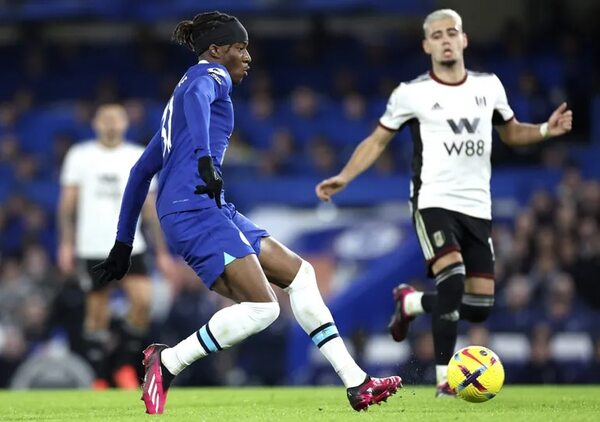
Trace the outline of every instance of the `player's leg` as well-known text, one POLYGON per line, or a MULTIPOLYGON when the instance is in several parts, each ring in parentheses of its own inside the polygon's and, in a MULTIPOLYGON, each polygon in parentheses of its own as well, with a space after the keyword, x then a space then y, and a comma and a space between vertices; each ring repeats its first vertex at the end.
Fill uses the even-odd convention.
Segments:
POLYGON ((461 254, 457 252, 451 252, 432 263, 432 271, 435 277, 436 289, 436 296, 431 310, 432 318, 432 332, 433 336, 436 367, 436 377, 437 387, 436 396, 454 396, 455 394, 449 387, 447 381, 447 373, 448 363, 454 352, 456 344, 461 303, 464 290, 465 276, 465 267, 463 263, 461 254))
POLYGON ((107 355, 108 357, 107 345, 110 337, 109 326, 110 321, 109 304, 109 289, 88 292, 86 296, 86 306, 83 337, 86 357, 94 370, 96 378, 92 387, 96 389, 103 389, 108 387, 109 371, 107 365, 107 355))
POLYGON ((408 285, 400 285, 393 291, 397 304, 397 309, 390 322, 390 332, 396 341, 402 341, 406 336, 409 322, 417 315, 427 312, 432 314, 432 330, 434 344, 438 393, 442 390, 447 382, 447 364, 455 348, 462 295, 464 290, 465 268, 460 250, 459 239, 461 235, 461 229, 454 213, 441 209, 434 209, 415 210, 414 221, 418 238, 431 273, 435 279, 436 289, 431 292, 418 292, 408 285))
POLYGON ((319 291, 314 270, 310 263, 302 259, 283 245, 271 237, 266 237, 261 240, 259 260, 269 280, 280 287, 289 295, 292 311, 296 320, 303 329, 311 338, 315 344, 332 365, 346 387, 353 387, 362 383, 366 379, 366 374, 355 362, 348 352, 342 340, 339 335, 331 313, 325 304, 319 291))
POLYGON ((461 309, 461 318, 476 323, 484 322, 488 317, 494 304, 495 285, 494 280, 494 268, 495 262, 493 246, 491 236, 491 221, 466 216, 463 218, 466 231, 463 253, 467 275, 461 309))
POLYGON ((122 286, 128 298, 129 308, 127 316, 121 327, 120 340, 117 352, 117 366, 113 378, 117 387, 128 389, 137 389, 139 385, 137 373, 137 366, 139 362, 139 352, 145 343, 150 322, 150 305, 152 289, 151 281, 147 274, 147 270, 144 264, 142 255, 134 255, 132 259, 132 264, 129 274, 122 280, 122 286))
POLYGON ((91 270, 91 267, 100 261, 88 260, 80 260, 81 268, 80 274, 83 280, 83 288, 87 290, 85 301, 85 310, 83 328, 83 341, 85 357, 92 367, 95 373, 95 379, 92 387, 95 389, 104 389, 109 387, 108 348, 108 344, 110 337, 110 309, 109 304, 110 288, 106 288, 100 289, 96 288, 91 270))
POLYGON ((267 281, 255 255, 252 254, 229 263, 223 274, 213 285, 213 290, 227 297, 240 302, 220 310, 212 316, 210 320, 197 331, 173 347, 157 344, 150 345, 144 352, 145 373, 142 399, 145 403, 148 414, 163 413, 168 389, 174 377, 196 360, 229 347, 268 327, 279 316, 279 306, 274 293, 267 281))
POLYGON ((233 213, 233 221, 244 234, 259 257, 260 263, 269 281, 281 288, 289 295, 292 311, 296 320, 331 364, 342 380, 346 387, 354 387, 364 382, 367 374, 358 366, 348 352, 341 338, 340 338, 331 313, 325 304, 319 291, 314 270, 311 264, 301 258, 279 242, 269 236, 268 232, 256 225, 242 214, 236 211, 232 205, 228 203, 233 213))
POLYGON ((279 316, 279 305, 254 252, 247 240, 231 220, 227 207, 222 209, 214 208, 164 216, 161 222, 167 240, 195 271, 207 286, 222 295, 238 302, 215 313, 211 319, 197 331, 173 347, 156 344, 149 346, 144 352, 145 377, 142 396, 148 413, 162 413, 166 394, 173 377, 196 360, 231 346, 268 327, 279 316))
POLYGON ((266 328, 276 319, 279 313, 279 306, 274 293, 269 285, 256 256, 252 254, 243 258, 237 259, 226 266, 224 274, 212 285, 212 290, 224 296, 238 302, 219 311, 204 325, 196 332, 175 346, 163 351, 163 362, 172 374, 176 375, 193 362, 207 355, 229 347, 266 328))
POLYGON ((331 313, 325 304, 319 291, 314 269, 311 264, 271 237, 263 237, 260 243, 260 262, 270 282, 282 288, 289 295, 292 311, 299 324, 330 363, 348 390, 348 397, 353 408, 357 410, 364 410, 370 405, 386 399, 402 386, 400 377, 376 378, 369 377, 357 364, 349 353, 339 334, 331 313))

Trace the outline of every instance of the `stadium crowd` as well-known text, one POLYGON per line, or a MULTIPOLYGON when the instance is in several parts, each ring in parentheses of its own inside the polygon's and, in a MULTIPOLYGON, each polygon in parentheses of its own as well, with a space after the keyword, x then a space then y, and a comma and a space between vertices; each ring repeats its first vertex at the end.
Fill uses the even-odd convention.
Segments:
MULTIPOLYGON (((96 104, 113 101, 125 104, 131 121, 129 139, 144 145, 158 127, 164 101, 186 63, 176 50, 141 30, 135 44, 114 46, 48 42, 32 36, 27 46, 2 46, 0 52, 20 65, 0 70, 0 278, 0 387, 8 387, 17 366, 55 341, 66 343, 76 353, 80 350, 83 297, 78 281, 62 276, 56 268, 56 242, 55 209, 58 196, 58 176, 67 147, 91 136, 90 119, 96 104)), ((562 169, 563 177, 553 192, 538 191, 511 221, 497 223, 494 230, 498 299, 490 320, 470 334, 484 341, 489 332, 519 332, 529 334, 531 357, 507 377, 511 382, 600 382, 600 330, 594 322, 600 319, 600 181, 584 177, 565 146, 538 147, 516 152, 499 145, 493 156, 498 165, 532 164, 562 169), (577 366, 559 365, 549 352, 552 337, 561 332, 586 332, 594 345, 593 360, 577 366)), ((309 39, 295 41, 274 60, 267 52, 283 48, 280 40, 252 41, 253 74, 234 96, 237 130, 232 137, 224 176, 229 184, 242 177, 264 179, 304 175, 327 176, 337 171, 357 142, 369 132, 383 111, 388 94, 400 80, 413 78, 428 68, 419 51, 404 41, 372 46, 345 39, 327 38, 320 44, 309 39), (335 57, 323 56, 327 48, 337 48, 335 57)), ((558 100, 565 97, 577 112, 573 141, 580 146, 600 142, 600 133, 591 133, 589 91, 594 82, 593 49, 584 49, 572 33, 556 34, 558 51, 546 51, 535 38, 525 43, 514 34, 527 32, 521 27, 506 28, 505 44, 473 46, 467 53, 477 69, 497 72, 505 84, 510 102, 521 120, 542 121, 558 100)), ((239 348, 202 361, 177 382, 204 385, 249 383, 278 384, 286 381, 284 352, 261 359, 260 347, 285 348, 285 335, 290 319, 289 310, 266 332, 246 342, 239 348), (270 371, 259 370, 269 364, 270 371)), ((223 305, 220 298, 208 293, 181 264, 176 279, 154 282, 167 295, 158 295, 152 331, 167 343, 174 343, 223 305)), ((413 357, 400 371, 408 382, 430 382, 433 357, 430 337, 425 327, 411 336, 413 357)), ((408 173, 412 146, 403 132, 372 170, 381 176, 408 173)), ((114 342, 118 341, 119 312, 115 317, 114 342)), ((125 306, 115 295, 115 306, 125 306)))

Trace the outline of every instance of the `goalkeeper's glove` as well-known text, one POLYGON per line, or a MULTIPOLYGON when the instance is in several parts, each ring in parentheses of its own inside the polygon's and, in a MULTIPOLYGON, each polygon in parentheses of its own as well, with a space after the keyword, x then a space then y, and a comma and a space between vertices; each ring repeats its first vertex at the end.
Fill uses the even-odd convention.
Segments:
POLYGON ((197 185, 194 193, 199 195, 202 194, 207 194, 210 199, 214 199, 218 208, 222 208, 221 199, 221 192, 223 188, 223 180, 216 170, 214 166, 212 158, 209 156, 203 156, 198 159, 198 171, 201 178, 204 181, 205 185, 197 185))
POLYGON ((114 280, 120 280, 125 276, 129 269, 131 264, 131 258, 132 246, 126 244, 126 243, 116 240, 115 243, 108 256, 103 262, 93 267, 92 270, 94 289, 100 289, 104 287, 110 282, 114 280))

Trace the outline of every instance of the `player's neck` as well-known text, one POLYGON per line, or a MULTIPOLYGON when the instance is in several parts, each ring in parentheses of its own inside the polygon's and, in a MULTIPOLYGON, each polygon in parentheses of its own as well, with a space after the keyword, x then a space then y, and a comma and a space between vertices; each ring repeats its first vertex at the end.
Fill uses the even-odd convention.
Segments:
POLYGON ((449 84, 453 85, 462 83, 465 80, 467 75, 466 70, 463 64, 456 63, 454 66, 447 66, 440 64, 434 63, 432 67, 432 76, 437 80, 442 83, 449 84))
POLYGON ((123 143, 123 139, 121 138, 98 138, 98 141, 103 147, 108 148, 113 148, 117 147, 123 143))

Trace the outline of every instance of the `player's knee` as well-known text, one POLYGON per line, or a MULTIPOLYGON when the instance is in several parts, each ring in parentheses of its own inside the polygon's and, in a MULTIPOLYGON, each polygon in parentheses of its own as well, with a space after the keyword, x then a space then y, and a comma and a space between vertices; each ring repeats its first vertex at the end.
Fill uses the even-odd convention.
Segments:
POLYGON ((262 331, 272 324, 278 317, 280 313, 280 307, 278 302, 275 301, 271 302, 242 302, 240 305, 247 307, 249 317, 254 323, 256 332, 262 331))
POLYGON ((457 262, 446 267, 439 272, 436 276, 436 287, 437 291, 436 314, 441 317, 444 316, 453 320, 458 320, 460 309, 461 301, 464 289, 464 284, 465 268, 462 262, 457 262))
POLYGON ((461 307, 461 318, 471 322, 478 323, 486 321, 490 314, 494 303, 494 295, 464 294, 461 307))
POLYGON ((300 290, 308 287, 312 287, 316 286, 316 276, 314 268, 308 261, 302 260, 301 264, 293 280, 288 287, 286 291, 289 293, 293 290, 300 290))
POLYGON ((433 258, 435 259, 431 264, 431 268, 434 274, 439 274, 450 265, 459 264, 463 263, 463 261, 461 253, 457 251, 453 251, 448 253, 444 254, 438 258, 433 258))

